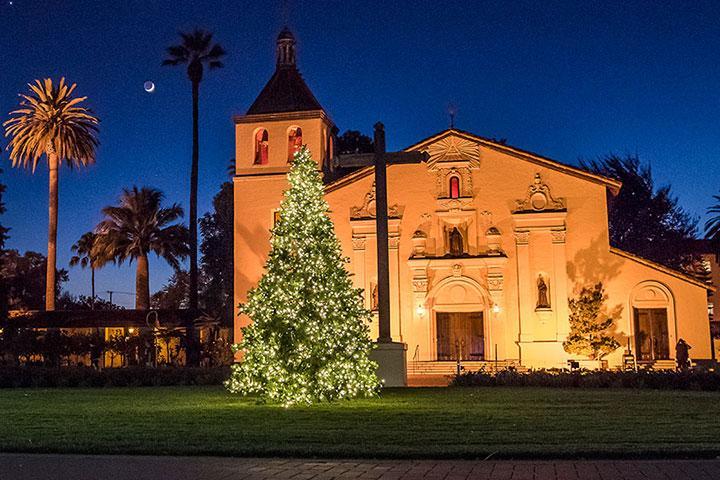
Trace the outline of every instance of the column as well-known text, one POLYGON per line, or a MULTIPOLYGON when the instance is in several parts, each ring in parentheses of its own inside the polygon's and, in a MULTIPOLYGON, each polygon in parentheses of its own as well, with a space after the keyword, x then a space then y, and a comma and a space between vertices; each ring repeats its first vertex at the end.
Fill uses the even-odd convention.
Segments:
POLYGON ((413 292, 411 310, 412 325, 409 330, 415 332, 416 339, 408 347, 408 360, 415 360, 416 351, 418 356, 418 360, 433 360, 432 341, 432 333, 430 323, 432 320, 432 313, 428 307, 427 303, 428 283, 427 261, 420 265, 415 265, 411 268, 412 272, 412 286, 413 292), (423 332, 420 336, 417 332, 423 332))
POLYGON ((566 243, 566 231, 565 227, 555 229, 551 230, 553 259, 553 276, 555 279, 555 286, 552 300, 557 317, 557 329, 558 341, 564 341, 569 332, 569 320, 567 278, 566 243))
POLYGON ((389 234, 388 242, 389 248, 389 268, 390 312, 391 334, 393 341, 403 342, 400 302, 399 251, 400 233, 396 231, 389 234))
POLYGON ((517 265, 518 287, 518 305, 520 336, 520 342, 532 342, 534 338, 532 328, 534 304, 534 296, 532 290, 529 251, 529 246, 530 232, 527 230, 515 230, 517 265))
POLYGON ((506 335, 502 334, 505 331, 506 307, 504 295, 504 277, 501 269, 497 268, 489 268, 487 276, 487 281, 488 289, 492 303, 493 303, 488 310, 490 317, 488 321, 485 361, 493 361, 495 358, 495 350, 497 345, 497 353, 499 361, 508 357, 505 349, 505 343, 506 335))
POLYGON ((366 237, 363 235, 359 235, 353 234, 352 238, 353 256, 353 283, 356 288, 362 288, 366 290, 366 294, 364 295, 366 307, 370 307, 370 297, 367 293, 369 286, 366 281, 365 253, 366 243, 366 237))

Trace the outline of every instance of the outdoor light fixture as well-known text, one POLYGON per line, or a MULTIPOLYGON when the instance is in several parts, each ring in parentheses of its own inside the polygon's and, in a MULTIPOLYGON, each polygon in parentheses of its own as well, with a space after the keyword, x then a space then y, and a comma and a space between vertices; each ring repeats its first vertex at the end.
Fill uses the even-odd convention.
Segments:
POLYGON ((498 304, 494 304, 492 308, 493 313, 500 313, 501 309, 499 305, 498 304))
POLYGON ((423 317, 425 314, 425 308, 423 304, 418 304, 418 306, 416 308, 416 313, 419 317, 423 317))
POLYGON ((133 334, 135 330, 135 329, 131 327, 132 328, 128 328, 128 332, 129 334, 133 334))

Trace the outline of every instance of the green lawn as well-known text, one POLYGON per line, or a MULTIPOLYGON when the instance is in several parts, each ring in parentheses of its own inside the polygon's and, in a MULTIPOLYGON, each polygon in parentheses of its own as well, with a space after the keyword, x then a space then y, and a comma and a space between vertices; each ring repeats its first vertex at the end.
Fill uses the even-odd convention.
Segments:
POLYGON ((386 390, 380 398, 293 409, 256 405, 253 401, 228 394, 221 387, 170 387, 166 388, 143 388, 0 390, 0 451, 29 452, 164 454, 193 455, 360 457, 497 457, 552 457, 715 456, 720 454, 720 393, 635 390, 572 390, 531 388, 421 389, 386 390))

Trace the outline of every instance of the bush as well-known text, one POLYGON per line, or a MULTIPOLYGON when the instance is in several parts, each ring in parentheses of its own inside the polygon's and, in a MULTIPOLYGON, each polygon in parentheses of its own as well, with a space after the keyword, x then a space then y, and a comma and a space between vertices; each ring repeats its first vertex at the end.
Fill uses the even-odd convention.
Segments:
POLYGON ((230 367, 196 368, 172 367, 153 368, 135 366, 120 368, 110 368, 102 370, 82 366, 70 367, 4 366, 0 368, 0 388, 21 388, 116 387, 199 385, 220 385, 230 374, 230 367))
POLYGON ((464 387, 501 386, 568 388, 618 388, 715 391, 720 391, 720 372, 701 369, 680 372, 643 370, 637 372, 631 371, 608 371, 586 370, 573 371, 559 370, 538 370, 522 373, 513 370, 509 370, 492 373, 483 371, 462 373, 454 378, 451 385, 464 387))

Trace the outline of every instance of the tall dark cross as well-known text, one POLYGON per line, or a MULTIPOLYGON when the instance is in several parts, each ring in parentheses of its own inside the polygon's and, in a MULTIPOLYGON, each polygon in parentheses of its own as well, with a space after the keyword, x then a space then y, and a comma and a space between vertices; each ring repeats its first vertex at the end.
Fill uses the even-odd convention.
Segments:
POLYGON ((384 125, 379 122, 374 125, 374 154, 356 154, 338 155, 334 160, 334 165, 342 167, 362 167, 374 165, 376 197, 376 226, 378 274, 378 285, 379 343, 392 343, 390 324, 388 237, 387 175, 386 170, 388 164, 419 163, 430 158, 426 152, 386 152, 384 125))

